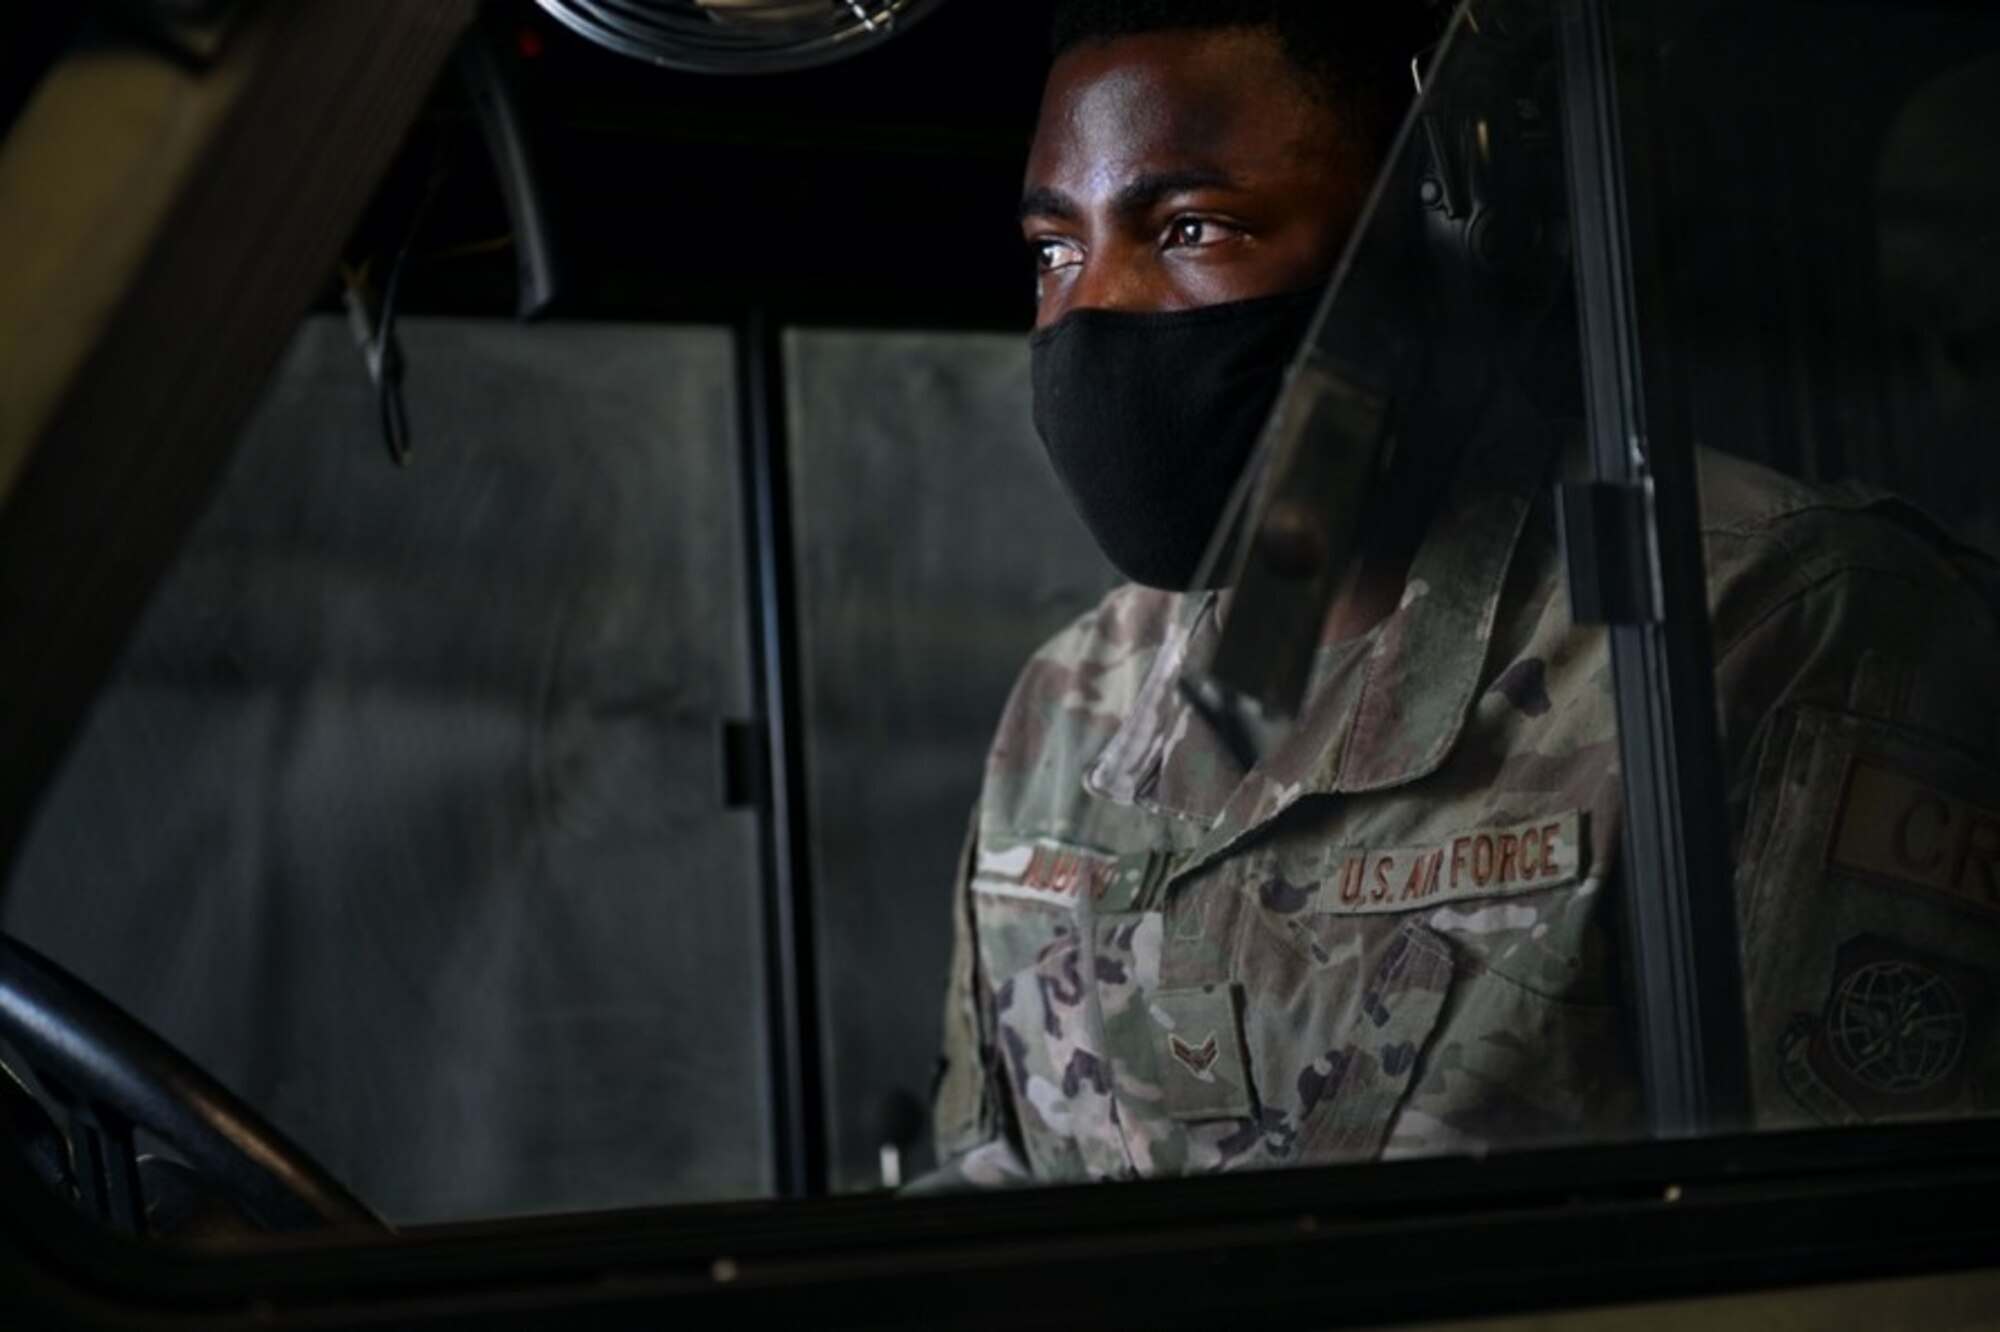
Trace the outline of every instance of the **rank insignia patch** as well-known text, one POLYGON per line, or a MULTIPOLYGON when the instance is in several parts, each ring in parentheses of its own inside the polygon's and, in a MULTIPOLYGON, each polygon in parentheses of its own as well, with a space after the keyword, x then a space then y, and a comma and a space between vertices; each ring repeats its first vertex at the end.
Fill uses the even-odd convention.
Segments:
POLYGON ((1213 1075, 1209 1072, 1220 1054, 1220 1046, 1214 1033, 1210 1032, 1197 1046, 1175 1034, 1168 1035, 1169 1050, 1173 1058, 1199 1079, 1211 1080, 1213 1075))
POLYGON ((1226 984, 1162 989, 1149 996, 1146 1009, 1156 1032, 1157 1074, 1165 1110, 1176 1120, 1198 1120, 1247 1117, 1255 1107, 1241 1035, 1240 991, 1235 984, 1226 984))
POLYGON ((1964 967, 1904 948, 1877 936, 1859 936, 1840 945, 1827 1000, 1820 1015, 1798 1014, 1781 1040, 1781 1075, 1792 1096, 1823 1121, 1844 1122, 1944 1111, 1963 1100, 1965 1051, 1984 1009, 1983 989, 1976 975, 1964 967))

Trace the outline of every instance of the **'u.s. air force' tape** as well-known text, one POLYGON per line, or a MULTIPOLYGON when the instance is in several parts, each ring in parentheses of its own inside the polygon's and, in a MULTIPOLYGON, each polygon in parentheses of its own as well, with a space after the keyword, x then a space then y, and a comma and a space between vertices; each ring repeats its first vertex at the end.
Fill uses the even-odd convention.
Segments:
POLYGON ((1536 891, 1575 882, 1583 870, 1585 816, 1578 810, 1560 815, 1503 827, 1473 828, 1439 841, 1402 848, 1338 848, 1328 860, 1330 872, 1322 883, 1314 909, 1325 914, 1362 914, 1396 912, 1466 900, 1536 891))

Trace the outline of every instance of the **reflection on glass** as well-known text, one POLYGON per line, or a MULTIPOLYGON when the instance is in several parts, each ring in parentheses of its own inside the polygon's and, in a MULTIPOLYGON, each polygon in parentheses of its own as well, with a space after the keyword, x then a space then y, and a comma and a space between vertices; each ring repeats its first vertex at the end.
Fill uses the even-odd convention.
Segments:
POLYGON ((1666 5, 1682 24, 1667 68, 1668 128, 1687 265, 1682 277, 1692 341, 1689 406, 1703 444, 1703 513, 1730 806, 1737 830, 1750 1069, 1760 1125, 1843 1123, 1994 1111, 2000 1041, 1990 997, 2000 976, 2000 626, 1996 626, 2000 481, 1990 445, 2000 427, 1990 348, 2000 309, 2000 248, 1993 240, 2000 171, 1987 147, 2000 132, 1999 25, 1988 10, 1861 3, 1763 5, 1748 24, 1726 7, 1666 5), (1807 479, 1794 481, 1746 460, 1770 463, 1807 479))
POLYGON ((1880 390, 1890 396, 1891 423, 1877 447, 1855 462, 1872 481, 1910 496, 1989 550, 2000 550, 2000 504, 1988 448, 2000 421, 2000 194, 2000 173, 1988 148, 2000 132, 2000 54, 1990 53, 1942 68, 1919 86, 1885 129, 1875 167, 1880 296, 1888 351, 1880 390))
POLYGON ((728 332, 409 319, 401 328, 418 454, 406 470, 385 458, 372 391, 344 319, 315 316, 302 326, 206 517, 165 579, 45 804, 7 893, 5 927, 95 983, 245 1097, 388 1219, 401 1222, 756 1194, 769 1189, 752 816, 720 808, 715 725, 746 707, 728 332))

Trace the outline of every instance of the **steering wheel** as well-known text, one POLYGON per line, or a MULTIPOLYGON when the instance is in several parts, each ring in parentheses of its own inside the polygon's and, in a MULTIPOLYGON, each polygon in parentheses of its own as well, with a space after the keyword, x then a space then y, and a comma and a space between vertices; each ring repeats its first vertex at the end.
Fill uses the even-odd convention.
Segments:
POLYGON ((225 1194, 252 1221, 272 1231, 341 1225, 362 1225, 385 1230, 385 1223, 296 1144, 176 1049, 89 985, 29 946, 0 934, 0 1041, 13 1048, 68 1117, 75 1173, 86 1204, 110 1225, 138 1234, 146 1228, 134 1131, 143 1128, 178 1152, 199 1177, 225 1194))

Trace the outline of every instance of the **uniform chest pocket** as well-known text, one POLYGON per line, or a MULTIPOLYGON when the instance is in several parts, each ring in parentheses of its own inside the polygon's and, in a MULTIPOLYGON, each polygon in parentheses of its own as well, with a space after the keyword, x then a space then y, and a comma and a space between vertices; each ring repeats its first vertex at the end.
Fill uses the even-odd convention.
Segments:
POLYGON ((1373 1157, 1379 1152, 1390 1123, 1404 1099, 1442 1013, 1456 970, 1451 946, 1421 922, 1410 918, 1396 928, 1372 969, 1363 972, 1358 995, 1351 1006, 1337 1000, 1327 1005, 1338 1025, 1321 1048, 1307 1047, 1311 1058, 1301 1063, 1290 1091, 1296 1102, 1298 1131, 1294 1151, 1299 1161, 1315 1163, 1373 1157))
POLYGON ((1145 1086, 1151 1061, 1134 1061, 1131 1033, 1144 1022, 1145 996, 1158 986, 1160 918, 1157 914, 1129 914, 1088 919, 1071 917, 1049 930, 1036 953, 995 988, 995 1018, 1025 1145, 1039 1179, 1105 1178, 1152 1172, 1152 1140, 1159 1136, 1144 1103, 1128 1096, 1133 1079, 1145 1086))
MULTIPOLYGON (((1214 998, 1196 1022, 1170 1010, 1177 1023, 1156 1032, 1158 1064, 1172 1072, 1212 1060, 1218 1071, 1212 1079, 1162 1078, 1162 1090, 1177 1118, 1207 1114, 1245 1114, 1240 1130, 1217 1143, 1224 1162, 1310 1164, 1372 1157, 1379 1151, 1440 1021, 1457 970, 1453 948, 1421 920, 1377 915, 1349 922, 1351 937, 1334 958, 1314 957, 1267 928, 1240 928, 1229 966, 1235 984, 1206 987, 1213 994, 1229 993, 1241 1012, 1224 1013, 1214 998), (1225 1043, 1213 1054, 1191 1037, 1222 1026, 1233 1016, 1240 1024, 1245 1098, 1229 1096, 1229 1049, 1225 1043), (1176 1034, 1193 1045, 1190 1059, 1171 1046, 1176 1034)), ((1170 943, 1169 988, 1158 998, 1186 1004, 1195 998, 1193 967, 1175 966, 1170 943)))

